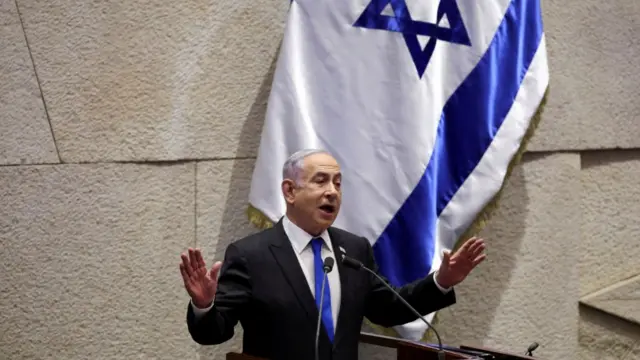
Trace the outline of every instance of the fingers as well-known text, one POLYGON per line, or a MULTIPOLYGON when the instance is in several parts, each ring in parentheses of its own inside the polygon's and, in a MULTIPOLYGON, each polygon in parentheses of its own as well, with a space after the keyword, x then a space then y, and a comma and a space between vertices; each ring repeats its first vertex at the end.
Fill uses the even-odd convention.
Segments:
POLYGON ((466 241, 458 250, 451 261, 454 263, 461 261, 474 267, 483 261, 487 256, 483 253, 486 247, 484 239, 473 236, 466 241))
POLYGON ((485 245, 482 239, 478 240, 473 246, 469 248, 469 250, 467 254, 467 258, 472 262, 481 255, 482 255, 485 249, 485 245))
POLYGON ((178 266, 180 267, 180 272, 182 276, 184 284, 186 285, 189 284, 190 280, 190 277, 186 269, 186 267, 184 263, 182 263, 178 266))
POLYGON ((181 256, 182 262, 180 265, 181 270, 184 270, 187 276, 191 276, 193 274, 194 270, 192 269, 188 255, 186 253, 182 253, 181 256))
POLYGON ((206 268, 205 262, 202 255, 201 251, 198 249, 196 249, 195 253, 198 267, 206 268))
POLYGON ((473 238, 473 243, 469 245, 468 251, 473 254, 475 253, 479 253, 479 249, 484 249, 484 240, 480 238, 473 238))
POLYGON ((476 243, 477 239, 475 236, 473 236, 464 242, 462 246, 458 249, 458 252, 467 252, 471 246, 472 246, 476 243))
MULTIPOLYGON (((204 260, 200 249, 188 248, 187 252, 181 254, 182 263, 180 265, 180 270, 185 283, 200 271, 201 276, 207 273, 206 269, 206 265, 204 260)), ((215 279, 223 263, 219 261, 214 264, 209 272, 212 279, 215 279)))
POLYGON ((475 236, 474 236, 469 239, 460 247, 456 253, 456 258, 465 258, 471 260, 478 256, 485 248, 484 240, 475 236))
POLYGON ((192 248, 189 248, 188 250, 190 265, 192 270, 195 271, 199 266, 196 253, 196 250, 192 248))
POLYGON ((474 267, 476 266, 486 259, 486 254, 483 254, 475 258, 472 262, 472 266, 474 267))
POLYGON ((472 258, 476 258, 484 254, 485 246, 484 244, 480 246, 471 254, 472 258))
POLYGON ((204 261, 202 257, 201 253, 199 249, 188 248, 187 252, 181 254, 182 264, 188 276, 192 276, 201 266, 204 267, 204 261))

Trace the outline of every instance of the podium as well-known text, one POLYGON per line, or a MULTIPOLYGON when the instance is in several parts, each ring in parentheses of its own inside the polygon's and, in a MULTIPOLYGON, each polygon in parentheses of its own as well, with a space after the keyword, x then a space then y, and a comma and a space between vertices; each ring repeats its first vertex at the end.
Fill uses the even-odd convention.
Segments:
MULTIPOLYGON (((360 334, 360 342, 362 343, 396 349, 397 353, 396 360, 438 360, 437 354, 439 349, 437 344, 428 344, 381 335, 364 332, 360 334)), ((446 360, 467 359, 496 360, 541 360, 543 359, 522 355, 518 355, 477 346, 469 345, 462 345, 458 347, 447 346, 443 345, 446 360)), ((231 352, 226 354, 226 360, 269 360, 245 354, 231 352)))

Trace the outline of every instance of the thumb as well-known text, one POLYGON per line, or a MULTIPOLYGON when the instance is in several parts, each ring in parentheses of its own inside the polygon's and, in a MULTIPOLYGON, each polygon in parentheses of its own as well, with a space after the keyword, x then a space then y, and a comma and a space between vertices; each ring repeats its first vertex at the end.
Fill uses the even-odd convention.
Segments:
POLYGON ((450 251, 446 250, 443 251, 443 256, 442 265, 444 266, 448 266, 450 262, 451 255, 450 251))
POLYGON ((218 261, 215 263, 214 263, 209 273, 209 274, 211 278, 212 279, 216 280, 220 269, 222 265, 222 262, 218 261))

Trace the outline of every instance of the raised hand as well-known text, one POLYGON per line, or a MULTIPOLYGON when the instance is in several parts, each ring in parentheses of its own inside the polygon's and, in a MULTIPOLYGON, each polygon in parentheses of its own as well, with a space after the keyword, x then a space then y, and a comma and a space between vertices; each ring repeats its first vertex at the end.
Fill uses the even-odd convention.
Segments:
POLYGON ((445 252, 441 265, 438 271, 436 280, 441 287, 448 288, 454 286, 463 281, 472 270, 487 257, 483 252, 485 248, 484 240, 476 237, 469 238, 452 256, 449 252, 445 252))
POLYGON ((216 262, 208 272, 200 250, 198 249, 189 248, 187 253, 181 253, 182 262, 180 265, 180 270, 186 291, 190 296, 195 306, 199 308, 205 308, 212 304, 217 288, 218 282, 218 273, 222 265, 220 261, 216 262))

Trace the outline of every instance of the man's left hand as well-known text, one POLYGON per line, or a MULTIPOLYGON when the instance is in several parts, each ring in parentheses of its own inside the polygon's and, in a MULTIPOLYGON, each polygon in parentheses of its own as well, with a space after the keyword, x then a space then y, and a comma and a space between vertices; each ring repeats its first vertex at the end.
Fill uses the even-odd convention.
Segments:
POLYGON ((463 281, 472 270, 486 258, 486 254, 483 253, 485 248, 484 239, 473 237, 468 239, 452 256, 448 251, 444 253, 444 257, 437 274, 436 280, 438 284, 444 288, 449 288, 454 286, 463 281))

